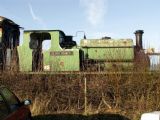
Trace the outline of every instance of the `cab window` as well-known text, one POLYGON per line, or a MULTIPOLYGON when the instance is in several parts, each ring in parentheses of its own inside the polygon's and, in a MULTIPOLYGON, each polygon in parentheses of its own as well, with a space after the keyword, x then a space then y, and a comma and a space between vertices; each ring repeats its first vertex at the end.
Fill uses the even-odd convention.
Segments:
POLYGON ((4 101, 1 95, 0 96, 0 120, 4 119, 8 114, 9 112, 7 108, 7 106, 4 101))
POLYGON ((59 37, 59 44, 61 45, 65 40, 65 36, 60 32, 59 37))
POLYGON ((7 102, 8 106, 9 105, 11 112, 15 111, 16 110, 20 107, 20 103, 17 97, 11 92, 6 88, 5 88, 0 92, 2 93, 4 97, 7 102))
POLYGON ((49 50, 51 47, 51 40, 44 40, 42 43, 42 50, 45 51, 49 50))

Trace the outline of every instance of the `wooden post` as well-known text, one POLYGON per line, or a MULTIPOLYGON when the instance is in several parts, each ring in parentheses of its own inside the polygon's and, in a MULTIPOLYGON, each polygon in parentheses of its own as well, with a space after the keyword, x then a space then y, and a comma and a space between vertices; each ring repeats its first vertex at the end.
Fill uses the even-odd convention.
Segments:
POLYGON ((84 103, 85 101, 85 108, 84 115, 87 115, 87 81, 85 76, 84 81, 84 98, 85 96, 84 101, 85 99, 84 103))

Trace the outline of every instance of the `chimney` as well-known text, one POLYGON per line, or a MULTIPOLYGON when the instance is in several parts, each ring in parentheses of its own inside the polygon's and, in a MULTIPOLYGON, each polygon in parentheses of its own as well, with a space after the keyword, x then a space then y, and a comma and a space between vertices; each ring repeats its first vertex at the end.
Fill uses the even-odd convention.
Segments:
POLYGON ((142 38, 144 32, 142 31, 144 30, 137 30, 136 32, 135 30, 136 40, 136 47, 139 49, 143 49, 143 46, 142 43, 143 45, 142 41, 143 43, 142 38))

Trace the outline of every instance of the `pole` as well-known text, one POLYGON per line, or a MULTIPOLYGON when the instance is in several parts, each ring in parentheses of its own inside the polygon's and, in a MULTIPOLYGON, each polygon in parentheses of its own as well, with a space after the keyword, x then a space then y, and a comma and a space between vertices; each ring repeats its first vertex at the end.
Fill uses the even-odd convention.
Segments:
POLYGON ((84 97, 85 102, 84 100, 85 104, 85 109, 84 114, 87 115, 87 81, 85 76, 84 81, 84 93, 85 99, 84 97))

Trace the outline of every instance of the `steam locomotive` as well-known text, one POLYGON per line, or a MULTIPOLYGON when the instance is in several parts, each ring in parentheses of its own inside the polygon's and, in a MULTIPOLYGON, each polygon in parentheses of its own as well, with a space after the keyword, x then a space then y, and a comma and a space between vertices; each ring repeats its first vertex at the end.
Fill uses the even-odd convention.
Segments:
POLYGON ((143 30, 138 30, 135 32, 136 38, 136 44, 135 46, 132 39, 113 39, 109 37, 104 37, 100 39, 86 39, 86 37, 80 41, 80 46, 73 40, 73 36, 65 35, 64 31, 58 30, 25 30, 23 34, 23 42, 21 45, 19 44, 20 38, 20 29, 19 25, 8 19, 0 16, 0 67, 1 71, 9 70, 13 70, 24 72, 43 72, 76 71, 107 71, 112 69, 121 70, 137 69, 141 68, 146 69, 149 67, 149 58, 147 54, 145 54, 142 44, 142 40, 143 30), (45 40, 50 42, 48 50, 42 50, 45 40))

